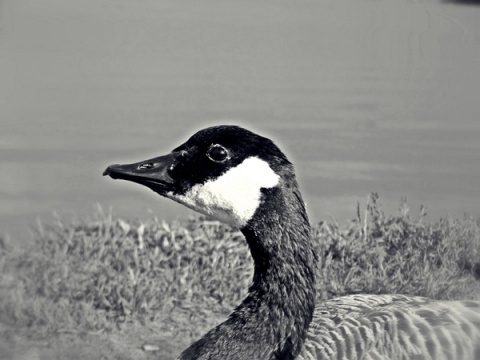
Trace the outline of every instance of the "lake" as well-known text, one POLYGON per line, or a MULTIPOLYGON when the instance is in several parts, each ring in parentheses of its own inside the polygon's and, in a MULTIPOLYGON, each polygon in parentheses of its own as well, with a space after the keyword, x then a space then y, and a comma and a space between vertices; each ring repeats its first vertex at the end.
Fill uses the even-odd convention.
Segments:
POLYGON ((204 126, 226 123, 242 125, 275 140, 294 163, 313 223, 333 217, 340 222, 355 217, 357 201, 364 205, 369 192, 378 192, 387 212, 394 214, 404 196, 415 214, 423 203, 433 221, 443 215, 462 216, 464 212, 480 217, 480 7, 477 2, 348 0, 344 1, 153 1, 132 2, 112 0, 92 1, 50 0, 34 1, 5 0, 0 3, 0 230, 19 243, 30 240, 28 228, 37 218, 48 224, 53 221, 52 212, 57 211, 65 221, 92 213, 97 202, 117 215, 129 218, 155 216, 168 219, 187 217, 188 210, 134 184, 115 182, 100 175, 108 164, 138 161, 166 153, 204 126))

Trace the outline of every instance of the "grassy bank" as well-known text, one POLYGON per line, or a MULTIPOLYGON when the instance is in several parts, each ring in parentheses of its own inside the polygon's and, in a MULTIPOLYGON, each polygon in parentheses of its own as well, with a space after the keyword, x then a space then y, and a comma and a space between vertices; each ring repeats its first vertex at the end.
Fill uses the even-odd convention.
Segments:
MULTIPOLYGON (((198 217, 180 222, 167 223, 158 219, 128 221, 116 218, 100 209, 91 219, 67 224, 61 221, 37 229, 34 243, 21 249, 13 249, 1 241, 0 264, 0 321, 4 326, 26 330, 41 337, 54 333, 111 333, 136 328, 158 328, 160 332, 182 339, 187 344, 227 313, 245 294, 252 276, 252 263, 241 233, 216 222, 198 217)), ((376 195, 372 195, 365 209, 359 209, 357 218, 342 226, 334 222, 314 223, 314 243, 320 259, 318 266, 318 300, 354 293, 404 293, 446 299, 480 297, 480 220, 466 216, 461 219, 443 218, 434 223, 426 223, 424 214, 412 219, 403 203, 397 215, 384 215, 376 195)))

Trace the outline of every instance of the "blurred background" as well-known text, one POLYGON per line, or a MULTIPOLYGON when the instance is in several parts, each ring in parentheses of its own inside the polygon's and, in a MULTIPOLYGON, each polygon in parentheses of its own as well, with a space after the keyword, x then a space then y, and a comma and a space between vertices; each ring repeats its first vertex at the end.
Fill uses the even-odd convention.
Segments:
POLYGON ((423 203, 432 219, 448 214, 461 217, 464 212, 480 217, 480 8, 475 1, 453 2, 438 0, 254 1, 196 0, 174 1, 147 0, 138 2, 122 0, 0 0, 0 232, 7 233, 16 242, 30 241, 29 227, 39 219, 48 225, 55 211, 64 219, 91 215, 97 202, 117 215, 132 218, 154 215, 168 220, 187 217, 188 210, 137 185, 100 176, 107 165, 141 160, 168 152, 202 127, 218 124, 239 124, 275 140, 294 162, 313 223, 334 216, 340 223, 356 216, 357 201, 363 205, 369 193, 377 191, 386 211, 395 212, 404 196, 415 213, 423 203))

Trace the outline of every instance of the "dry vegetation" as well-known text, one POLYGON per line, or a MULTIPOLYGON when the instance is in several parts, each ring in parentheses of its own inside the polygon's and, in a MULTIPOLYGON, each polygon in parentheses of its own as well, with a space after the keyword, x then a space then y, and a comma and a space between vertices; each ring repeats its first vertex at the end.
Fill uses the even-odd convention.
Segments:
MULTIPOLYGON (((244 296, 252 275, 252 263, 241 233, 216 222, 196 218, 181 222, 168 223, 155 218, 144 221, 127 221, 115 218, 99 209, 91 220, 66 225, 60 220, 46 227, 38 226, 34 243, 21 249, 13 249, 0 240, 0 321, 3 338, 23 332, 36 339, 48 338, 55 334, 69 333, 120 338, 119 344, 130 341, 137 352, 142 342, 163 344, 163 359, 172 358, 172 353, 186 345, 223 317, 244 296)), ((443 218, 434 223, 427 223, 423 212, 418 218, 411 218, 404 203, 397 216, 387 216, 382 212, 377 196, 373 193, 364 212, 344 227, 333 222, 314 224, 314 242, 321 259, 318 268, 318 300, 354 293, 405 293, 444 299, 480 297, 480 220, 466 216, 461 219, 443 218)), ((102 358, 121 358, 111 352, 102 358)), ((122 350, 124 358, 129 358, 128 351, 122 350)))

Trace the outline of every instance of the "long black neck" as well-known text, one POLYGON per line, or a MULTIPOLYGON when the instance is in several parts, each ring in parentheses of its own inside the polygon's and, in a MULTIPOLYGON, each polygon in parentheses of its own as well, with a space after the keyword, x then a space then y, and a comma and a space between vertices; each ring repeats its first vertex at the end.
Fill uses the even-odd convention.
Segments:
MULTIPOLYGON (((241 306, 248 306, 250 302, 260 302, 265 309, 269 313, 268 328, 264 330, 274 337, 277 348, 273 351, 275 359, 293 359, 300 351, 313 315, 315 299, 315 267, 316 261, 311 242, 311 231, 303 201, 295 183, 293 189, 276 188, 268 191, 265 195, 266 200, 253 219, 243 231, 249 245, 255 266, 253 282, 249 290, 249 294, 241 306)), ((263 321, 261 316, 258 320, 263 321)))
POLYGON ((262 204, 253 217, 242 230, 247 241, 254 261, 254 277, 247 296, 226 321, 210 331, 202 338, 182 353, 181 359, 293 359, 300 353, 314 311, 315 293, 315 268, 316 258, 311 246, 310 227, 304 205, 295 183, 293 188, 278 187, 264 190, 262 204))

